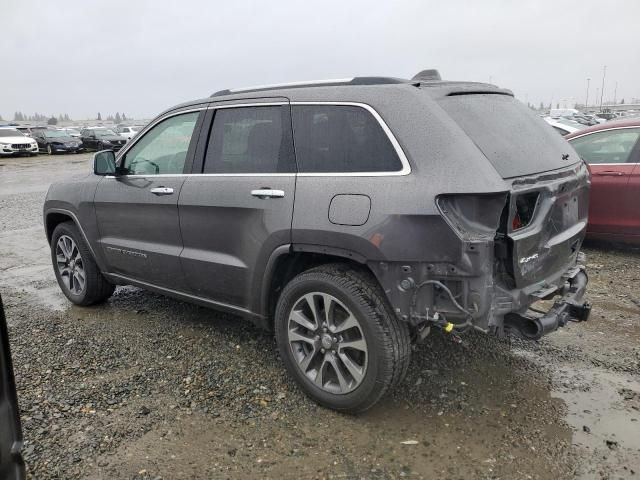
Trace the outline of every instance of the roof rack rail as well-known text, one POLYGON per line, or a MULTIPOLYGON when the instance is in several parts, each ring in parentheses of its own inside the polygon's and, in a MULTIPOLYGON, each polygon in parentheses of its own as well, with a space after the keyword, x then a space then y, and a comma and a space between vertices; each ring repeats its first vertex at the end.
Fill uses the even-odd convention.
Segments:
POLYGON ((371 85, 394 84, 409 83, 409 80, 391 77, 352 77, 352 78, 317 80, 257 86, 220 90, 212 94, 211 97, 215 97, 219 96, 267 90, 272 90, 294 88, 300 88, 318 86, 333 86, 356 85, 371 85))

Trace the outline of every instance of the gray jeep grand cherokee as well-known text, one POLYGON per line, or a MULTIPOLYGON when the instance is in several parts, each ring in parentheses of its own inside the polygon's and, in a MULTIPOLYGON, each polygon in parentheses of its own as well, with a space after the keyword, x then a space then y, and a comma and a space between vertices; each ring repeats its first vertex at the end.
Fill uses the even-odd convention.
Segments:
POLYGON ((590 306, 581 301, 587 281, 580 249, 586 226, 590 179, 587 168, 569 144, 513 97, 511 92, 488 84, 442 81, 434 71, 425 71, 410 80, 378 77, 221 91, 208 98, 176 106, 162 113, 117 154, 106 150, 95 155, 93 174, 50 187, 44 207, 44 220, 56 277, 65 295, 77 305, 91 305, 108 299, 116 285, 130 284, 191 302, 240 314, 274 331, 284 365, 303 390, 320 404, 342 411, 359 412, 372 406, 407 373, 412 342, 422 341, 433 327, 455 335, 473 329, 496 335, 511 333, 534 340, 571 321, 586 320, 590 306), (549 311, 530 310, 534 301, 557 298, 549 311))

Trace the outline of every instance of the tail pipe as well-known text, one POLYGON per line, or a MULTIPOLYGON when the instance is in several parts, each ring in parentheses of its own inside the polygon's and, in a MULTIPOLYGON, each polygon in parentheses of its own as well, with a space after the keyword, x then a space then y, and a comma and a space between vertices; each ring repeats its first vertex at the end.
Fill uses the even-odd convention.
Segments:
POLYGON ((588 281, 588 277, 584 269, 580 269, 569 281, 569 287, 564 296, 552 306, 550 310, 541 317, 534 317, 526 314, 512 313, 505 316, 504 321, 505 330, 524 339, 537 340, 543 336, 565 326, 568 321, 580 322, 588 319, 592 306, 587 302, 582 302, 582 298, 585 292, 588 281))

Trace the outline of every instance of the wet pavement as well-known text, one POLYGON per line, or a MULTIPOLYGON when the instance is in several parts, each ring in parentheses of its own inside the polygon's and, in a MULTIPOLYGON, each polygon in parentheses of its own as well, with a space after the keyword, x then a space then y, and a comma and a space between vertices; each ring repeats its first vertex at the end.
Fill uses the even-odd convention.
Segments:
POLYGON ((106 304, 89 308, 71 306, 56 286, 40 213, 48 184, 79 174, 90 174, 90 154, 47 157, 0 159, 0 288, 7 310, 25 433, 26 460, 32 478, 440 478, 640 478, 640 253, 600 246, 587 247, 590 279, 589 298, 594 306, 591 320, 585 324, 574 324, 536 343, 502 340, 471 334, 460 345, 437 333, 415 349, 407 378, 392 395, 364 416, 345 416, 313 405, 285 376, 273 338, 238 318, 156 295, 136 288, 122 286, 106 304))

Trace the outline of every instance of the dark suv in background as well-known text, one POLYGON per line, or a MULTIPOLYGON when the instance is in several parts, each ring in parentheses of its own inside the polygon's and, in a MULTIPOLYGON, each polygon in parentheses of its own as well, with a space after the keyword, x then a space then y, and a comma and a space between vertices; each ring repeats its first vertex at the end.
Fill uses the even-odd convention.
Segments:
POLYGON ((164 111, 117 154, 105 150, 94 157, 94 175, 50 187, 44 207, 44 219, 56 277, 65 295, 75 304, 88 305, 106 300, 118 285, 131 284, 191 302, 240 314, 275 332, 283 363, 305 392, 321 404, 341 411, 358 412, 368 409, 406 375, 412 342, 423 340, 433 327, 456 334, 472 329, 495 335, 510 333, 535 340, 572 320, 586 320, 590 307, 581 301, 587 282, 580 250, 586 226, 590 180, 587 168, 569 144, 505 90, 488 84, 441 81, 436 73, 426 71, 409 80, 379 77, 226 91, 164 111), (556 298, 547 312, 529 310, 534 301, 556 298))

